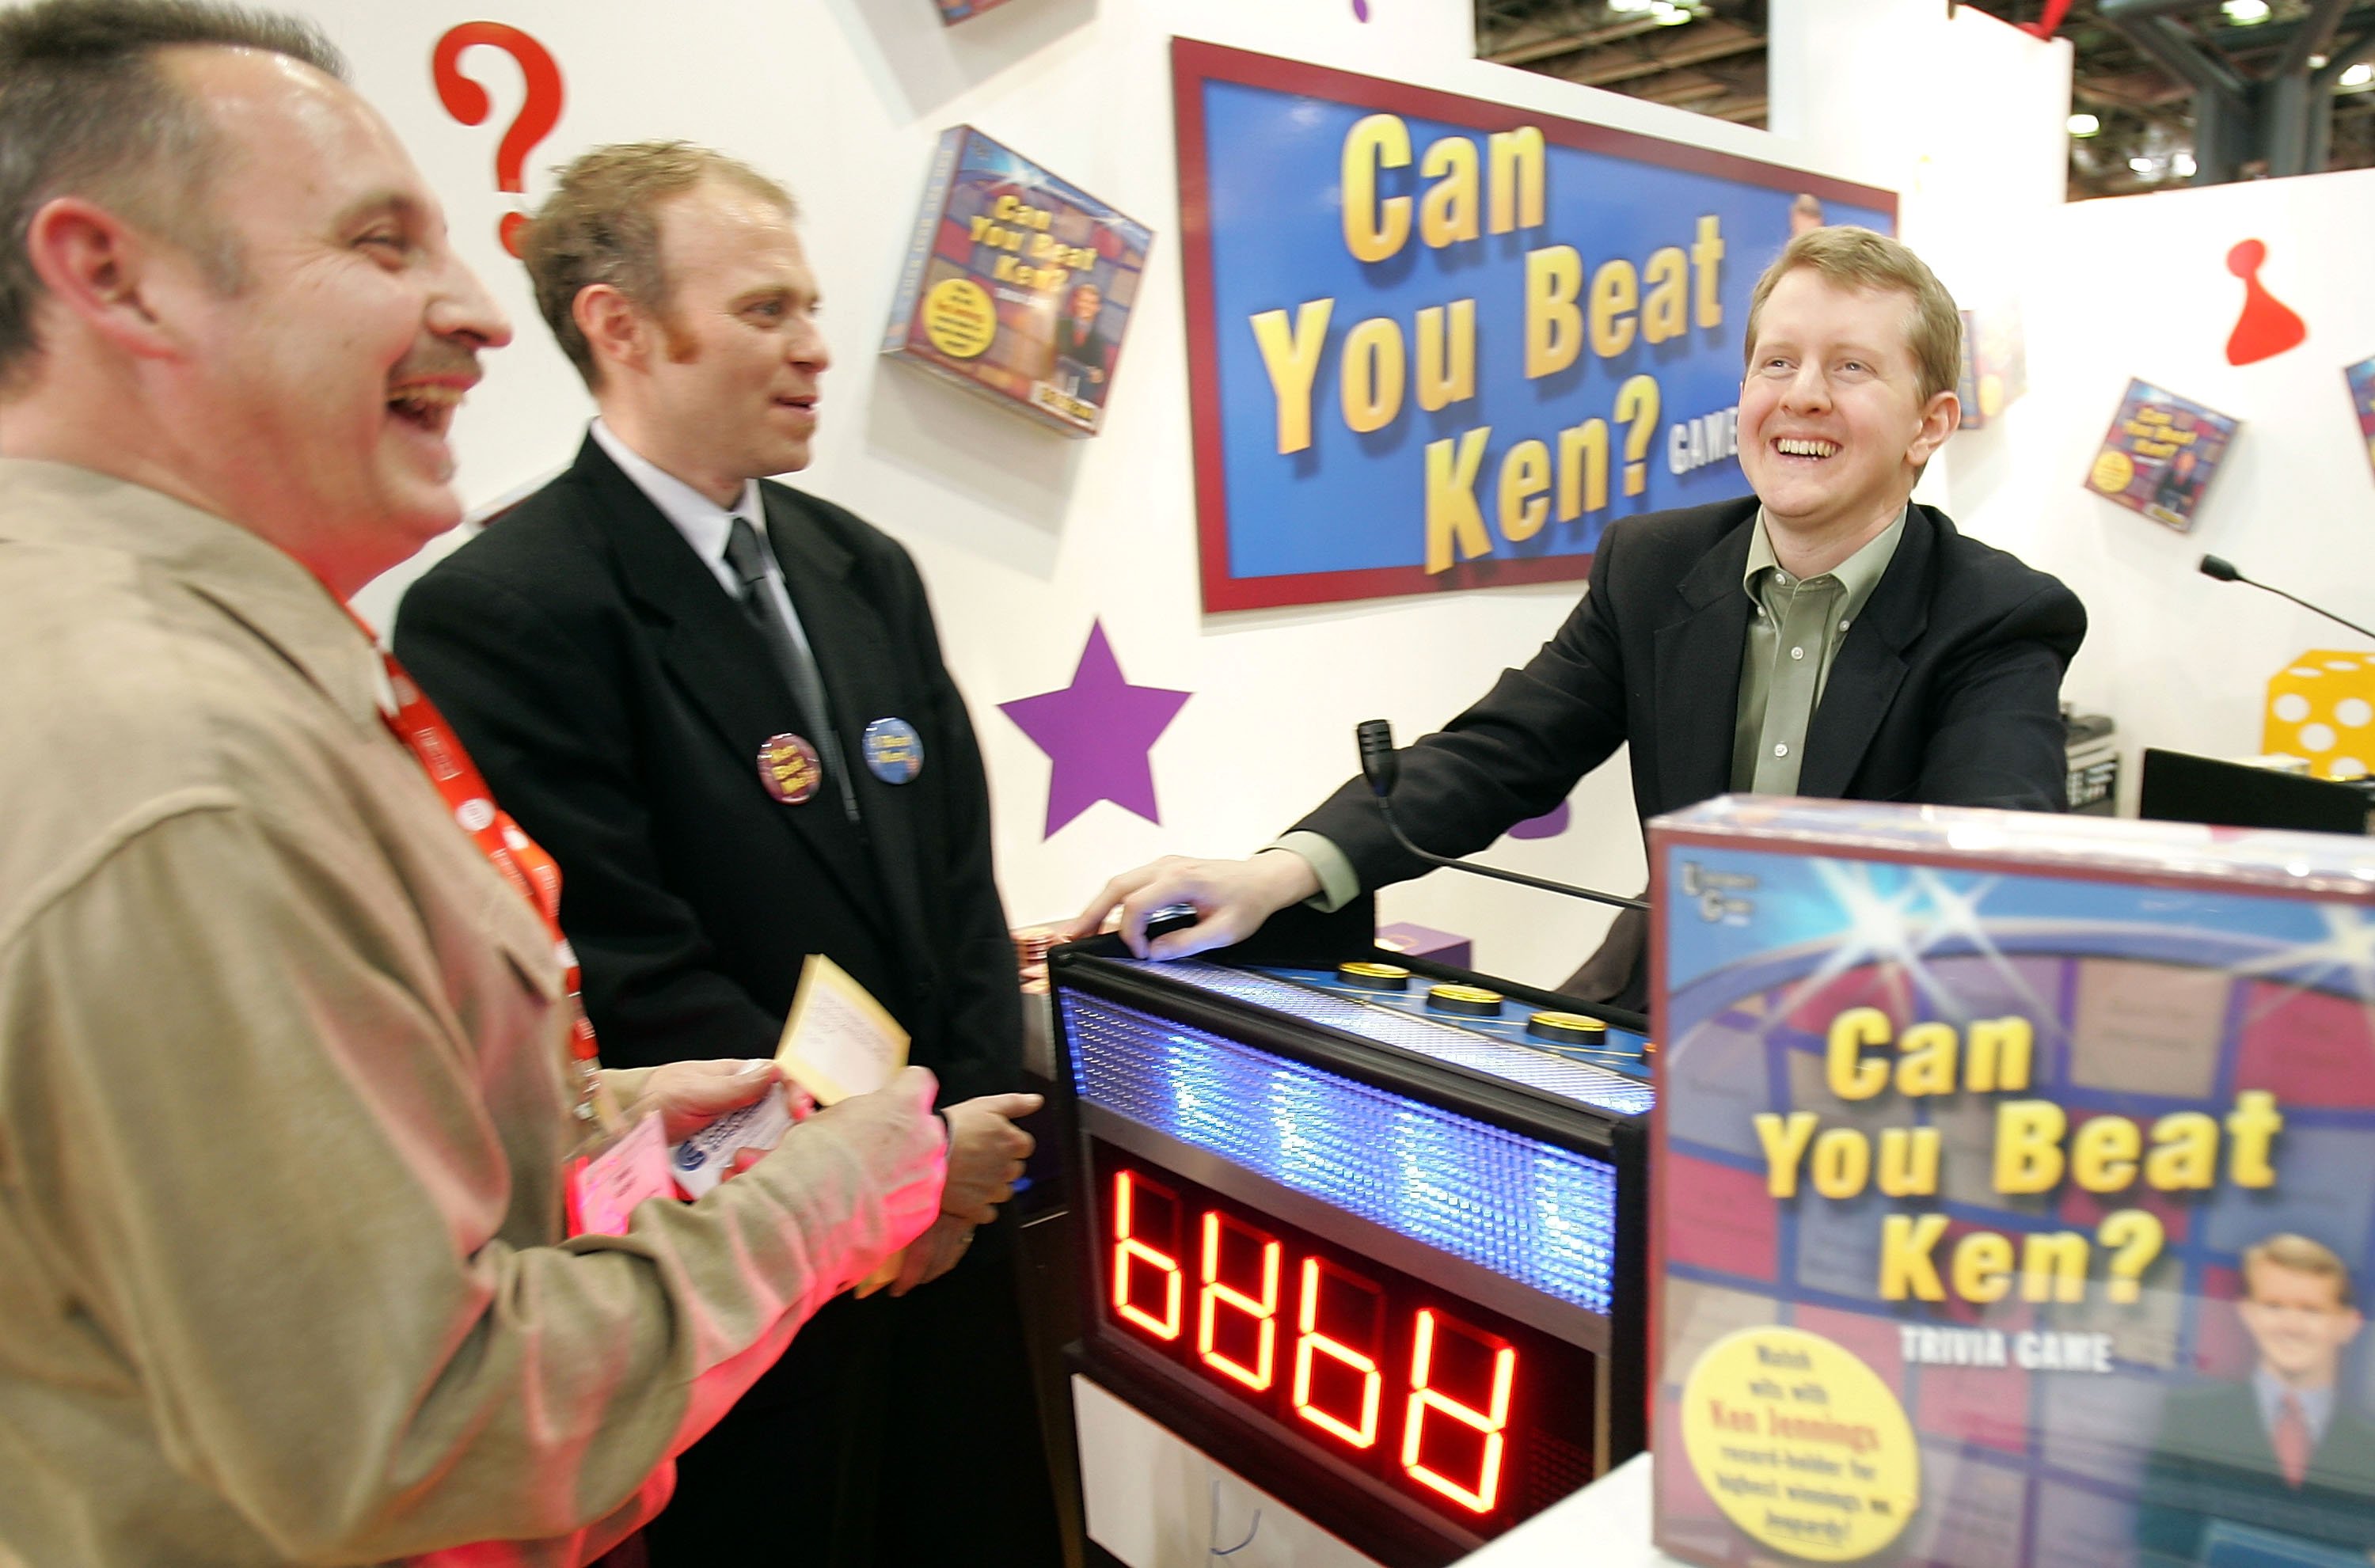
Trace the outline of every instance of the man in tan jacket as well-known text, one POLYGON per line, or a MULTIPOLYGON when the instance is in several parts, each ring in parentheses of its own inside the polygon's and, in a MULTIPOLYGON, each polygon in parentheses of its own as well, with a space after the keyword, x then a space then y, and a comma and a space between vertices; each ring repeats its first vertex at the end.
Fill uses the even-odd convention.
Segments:
MULTIPOLYGON (((0 16, 0 1563, 584 1562, 628 1535, 667 1498, 673 1456, 715 1421, 820 1304, 921 1232, 940 1209, 947 1163, 924 1072, 823 1113, 698 1204, 644 1203, 625 1235, 563 1238, 561 1162, 577 1141, 561 967, 547 921, 464 829, 382 715, 397 690, 340 599, 457 520, 446 426, 507 324, 448 246, 440 209, 387 125, 339 81, 339 61, 307 27, 188 0, 49 0, 0 16)), ((610 1076, 630 1114, 656 1109, 676 1134, 764 1090, 766 1064, 695 1063, 610 1076)), ((798 1527, 752 1499, 754 1542, 798 1527)))

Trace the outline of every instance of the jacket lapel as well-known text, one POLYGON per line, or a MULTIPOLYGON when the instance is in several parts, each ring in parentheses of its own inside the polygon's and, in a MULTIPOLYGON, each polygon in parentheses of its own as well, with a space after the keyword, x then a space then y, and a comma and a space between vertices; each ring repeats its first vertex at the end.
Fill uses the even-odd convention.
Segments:
POLYGON ((879 916, 880 902, 868 867, 829 784, 803 806, 783 807, 767 795, 757 763, 762 744, 778 733, 812 734, 813 727, 775 667, 767 647, 682 535, 589 437, 579 455, 575 471, 598 501, 603 527, 618 560, 623 592, 653 626, 657 654, 687 701, 703 714, 727 753, 726 766, 767 801, 778 820, 820 860, 850 903, 879 916))
POLYGON ((1677 588, 1680 615, 1654 631, 1655 666, 1652 706, 1658 746, 1660 800, 1639 803, 1643 818, 1724 793, 1729 787, 1741 665, 1751 604, 1742 584, 1756 510, 1752 501, 1744 519, 1697 562, 1677 588))
MULTIPOLYGON (((912 953, 929 951, 917 840, 918 783, 894 786, 877 778, 867 764, 861 738, 868 723, 885 717, 902 718, 922 729, 911 709, 917 694, 899 675, 905 663, 880 613, 852 577, 853 557, 809 513, 795 491, 766 484, 762 489, 770 537, 804 628, 818 654, 820 670, 860 809, 876 878, 912 953)), ((923 762, 927 772, 936 761, 928 737, 923 762)))
POLYGON ((1905 529, 1883 579, 1842 642, 1825 681, 1824 695, 1810 721, 1799 791, 1802 796, 1843 798, 1908 671, 1901 651, 1926 629, 1929 568, 1934 547, 1935 526, 1926 508, 1909 505, 1905 529))

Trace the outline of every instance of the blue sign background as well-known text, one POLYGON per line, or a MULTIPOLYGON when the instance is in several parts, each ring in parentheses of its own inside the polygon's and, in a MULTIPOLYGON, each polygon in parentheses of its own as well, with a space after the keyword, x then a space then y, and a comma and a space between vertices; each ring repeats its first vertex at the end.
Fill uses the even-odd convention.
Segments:
MULTIPOLYGON (((1738 165, 1753 181, 1561 145, 1562 134, 1641 144, 1640 139, 1480 103, 1492 126, 1539 124, 1547 137, 1543 224, 1429 249, 1418 231, 1426 148, 1441 136, 1469 137, 1477 151, 1480 202, 1489 207, 1492 160, 1486 129, 1403 112, 1392 102, 1346 101, 1183 70, 1178 90, 1200 93, 1211 344, 1194 343, 1198 372, 1216 378, 1218 398, 1199 398, 1199 416, 1218 405, 1218 485, 1207 432, 1199 430, 1208 608, 1353 597, 1520 579, 1463 565, 1424 578, 1426 544, 1427 443, 1492 427, 1473 489, 1493 548, 1481 563, 1535 562, 1524 578, 1580 577, 1609 518, 1747 494, 1736 459, 1726 456, 1681 476, 1669 471, 1669 430, 1737 405, 1749 297, 1758 274, 1787 241, 1790 203, 1802 188, 1825 192, 1826 219, 1894 230, 1893 212, 1838 200, 1837 183, 1675 147, 1678 163, 1738 165), (1639 268, 1661 247, 1693 248, 1702 217, 1720 223, 1719 326, 1698 327, 1694 268, 1691 323, 1683 336, 1651 346, 1638 330, 1625 352, 1602 360, 1587 341, 1570 367, 1530 382, 1525 373, 1527 253, 1569 244, 1580 253, 1585 281, 1576 301, 1589 312, 1592 273, 1617 257, 1639 268), (1502 536, 1495 501, 1502 456, 1520 440, 1543 441, 1556 462, 1559 430, 1596 417, 1609 422, 1608 506, 1561 523, 1554 466, 1549 522, 1522 544, 1502 536), (1398 253, 1376 263, 1357 261, 1344 241, 1341 183, 1345 135, 1365 115, 1397 112, 1410 127, 1411 161, 1379 171, 1377 197, 1411 196, 1412 234, 1398 253), (1250 321, 1324 297, 1336 301, 1311 395, 1311 445, 1292 454, 1278 453, 1278 399, 1250 321), (1345 336, 1365 319, 1384 316, 1400 324, 1408 370, 1400 413, 1382 429, 1359 434, 1343 419, 1340 385, 1345 336), (1417 405, 1417 312, 1465 299, 1476 301, 1476 395, 1430 413, 1417 405), (1660 397, 1647 448, 1645 493, 1624 494, 1628 427, 1615 419, 1618 386, 1644 371, 1656 379, 1660 397), (1393 569, 1394 583, 1258 586, 1253 580, 1393 569), (1212 548, 1215 502, 1225 523, 1225 558, 1212 548)), ((1371 82, 1380 99, 1422 96, 1434 105, 1467 102, 1371 82)), ((1325 72, 1331 84, 1366 80, 1325 72)))

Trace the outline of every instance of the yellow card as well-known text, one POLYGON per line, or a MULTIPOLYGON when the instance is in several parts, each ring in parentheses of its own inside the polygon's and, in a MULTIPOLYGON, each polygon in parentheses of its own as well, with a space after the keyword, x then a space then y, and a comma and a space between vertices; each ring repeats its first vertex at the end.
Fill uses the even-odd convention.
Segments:
POLYGON ((910 1037, 871 995, 827 956, 809 955, 775 1058, 789 1076, 824 1106, 884 1087, 906 1064, 910 1037))
MULTIPOLYGON (((906 1064, 910 1037, 871 995, 827 956, 809 955, 775 1058, 788 1075, 823 1106, 884 1087, 906 1064)), ((859 1297, 869 1295, 898 1278, 904 1249, 890 1257, 856 1288, 859 1297)))

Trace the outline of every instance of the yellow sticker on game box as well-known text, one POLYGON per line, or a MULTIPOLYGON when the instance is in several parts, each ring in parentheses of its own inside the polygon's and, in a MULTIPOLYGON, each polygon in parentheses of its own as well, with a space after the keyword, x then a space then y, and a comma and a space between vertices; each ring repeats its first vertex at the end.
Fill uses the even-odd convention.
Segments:
POLYGON ((954 359, 969 359, 981 355, 990 345, 997 332, 997 311, 987 290, 968 277, 951 277, 939 282, 926 295, 923 314, 926 335, 934 348, 954 359))
POLYGON ((1902 1405, 1890 1386, 1860 1358, 1829 1339, 1790 1326, 1758 1326, 1733 1332, 1707 1349, 1690 1371, 1682 1397, 1682 1431, 1688 1459, 1701 1484, 1734 1524, 1759 1543, 1792 1556, 1822 1562, 1849 1562, 1865 1557, 1892 1542, 1909 1522, 1920 1503, 1920 1450, 1902 1405))

